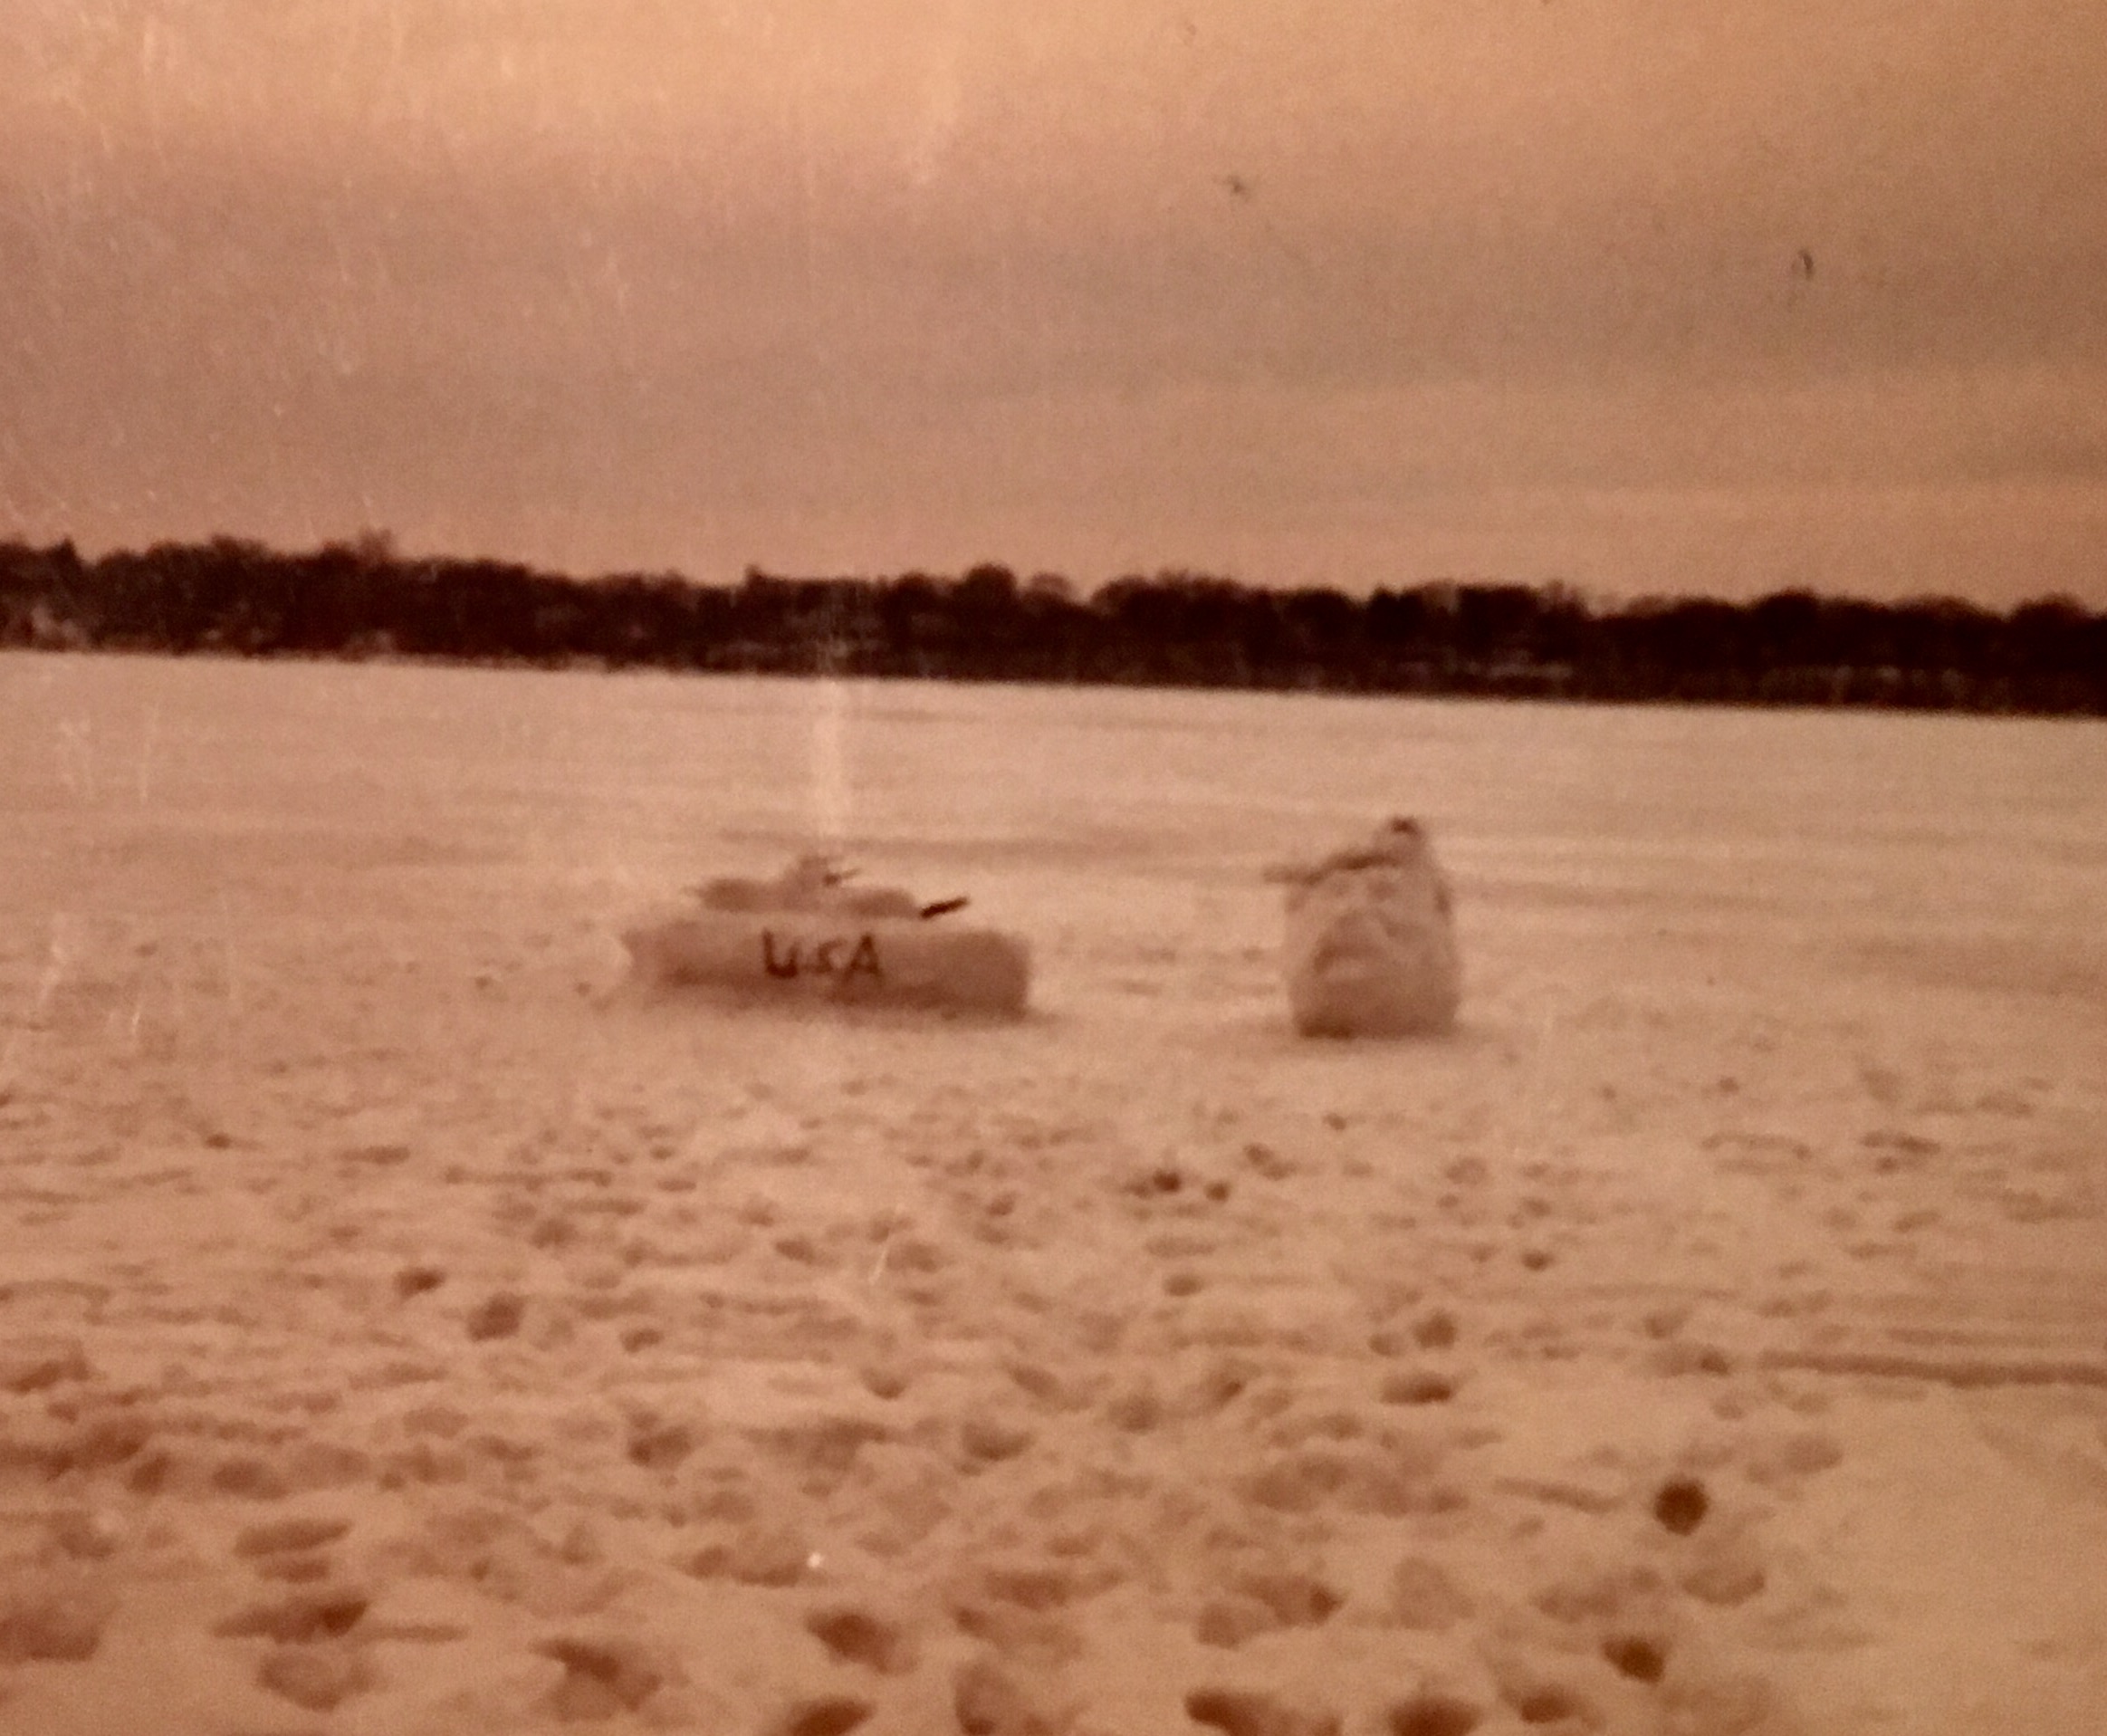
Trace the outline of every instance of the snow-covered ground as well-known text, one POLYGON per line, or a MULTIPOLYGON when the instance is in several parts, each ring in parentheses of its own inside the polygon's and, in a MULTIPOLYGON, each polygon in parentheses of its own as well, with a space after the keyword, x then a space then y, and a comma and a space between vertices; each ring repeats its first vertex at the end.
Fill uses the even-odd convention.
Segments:
POLYGON ((1618 710, 5 656, 0 672, 0 1723, 10 1733, 513 1732, 585 1719, 607 1729, 1433 1736, 1537 1731, 2093 1732, 2107 1705, 2107 727, 1962 719, 1618 710), (770 872, 813 843, 1031 939, 1033 1015, 995 1026, 648 998, 626 987, 616 932, 633 912, 712 872, 770 872), (1289 1034, 1266 864, 1349 839, 1394 811, 1425 819, 1456 886, 1467 993, 1455 1036, 1403 1045, 1304 1042, 1289 1034))

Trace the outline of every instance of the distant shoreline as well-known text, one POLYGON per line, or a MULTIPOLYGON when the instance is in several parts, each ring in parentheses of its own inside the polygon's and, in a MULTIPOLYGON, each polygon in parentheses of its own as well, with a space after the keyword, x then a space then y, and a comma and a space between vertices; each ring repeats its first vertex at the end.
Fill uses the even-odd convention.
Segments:
POLYGON ((2107 616, 2060 597, 2026 602, 2002 614, 1951 599, 1882 604, 1788 590, 1745 604, 1683 597, 1600 606, 1563 587, 1445 582, 1355 596, 1323 588, 1275 590, 1190 571, 1118 579, 1084 596, 1064 579, 982 564, 959 576, 800 579, 751 569, 738 586, 701 585, 676 574, 569 578, 501 561, 399 557, 384 537, 292 554, 224 537, 82 560, 72 545, 0 544, 0 647, 772 676, 962 680, 1050 685, 1610 703, 1906 710, 2045 716, 2107 716, 2107 616))

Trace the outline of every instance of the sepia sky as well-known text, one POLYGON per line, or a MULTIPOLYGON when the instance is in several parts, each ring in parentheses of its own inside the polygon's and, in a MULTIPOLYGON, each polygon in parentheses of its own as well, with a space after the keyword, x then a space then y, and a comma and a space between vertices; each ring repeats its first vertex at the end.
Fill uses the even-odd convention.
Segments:
POLYGON ((6 0, 0 6, 0 537, 75 538, 87 551, 225 532, 293 547, 383 528, 410 551, 496 554, 573 571, 948 571, 983 558, 1095 581, 1168 566, 1355 588, 1468 575, 1574 582, 1599 594, 1772 590, 2107 599, 2107 38, 2085 0, 6 0))

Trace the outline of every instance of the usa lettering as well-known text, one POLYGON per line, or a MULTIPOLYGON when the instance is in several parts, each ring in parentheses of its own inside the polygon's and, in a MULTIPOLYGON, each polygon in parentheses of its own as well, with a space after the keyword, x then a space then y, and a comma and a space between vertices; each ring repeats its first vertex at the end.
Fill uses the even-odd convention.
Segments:
POLYGON ((836 935, 819 942, 808 954, 802 942, 792 938, 780 945, 772 930, 763 929, 761 935, 762 962, 765 973, 773 979, 790 980, 800 976, 832 977, 846 984, 862 977, 883 983, 885 974, 874 935, 867 932, 858 936, 851 948, 847 935, 836 935), (846 960, 841 954, 848 948, 846 960))

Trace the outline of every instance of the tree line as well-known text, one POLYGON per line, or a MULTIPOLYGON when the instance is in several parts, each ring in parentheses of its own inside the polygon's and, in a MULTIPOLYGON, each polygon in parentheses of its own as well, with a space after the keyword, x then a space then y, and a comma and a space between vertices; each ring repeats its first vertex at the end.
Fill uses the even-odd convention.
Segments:
POLYGON ((0 543, 0 646, 254 657, 374 657, 708 671, 1632 701, 1875 706, 2107 716, 2107 616, 2058 597, 1998 612, 1953 599, 1882 604, 1787 590, 1746 603, 1682 597, 1596 605, 1566 586, 1443 582, 1352 596, 1326 588, 1276 590, 1184 571, 1120 578, 1084 595, 1058 574, 1022 579, 998 564, 951 575, 795 579, 751 568, 736 586, 699 585, 675 574, 621 574, 583 580, 490 560, 401 558, 384 536, 292 554, 228 537, 82 559, 72 544, 0 543))

